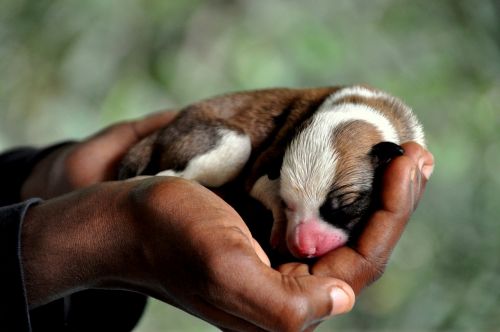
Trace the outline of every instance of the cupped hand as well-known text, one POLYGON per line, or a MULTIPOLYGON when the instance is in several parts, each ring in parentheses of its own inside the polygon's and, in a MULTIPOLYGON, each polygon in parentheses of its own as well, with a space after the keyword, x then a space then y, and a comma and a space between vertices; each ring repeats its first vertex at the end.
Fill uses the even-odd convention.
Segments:
POLYGON ((313 275, 338 278, 347 282, 357 294, 365 287, 370 284, 381 276, 389 259, 391 253, 402 234, 406 225, 417 206, 421 198, 434 167, 434 159, 431 153, 421 146, 415 143, 403 143, 404 155, 393 160, 384 172, 381 188, 379 209, 373 213, 356 242, 350 246, 345 246, 333 251, 320 259, 311 268, 313 275))
POLYGON ((163 111, 148 116, 142 119, 117 123, 80 142, 64 145, 39 161, 25 182, 21 190, 21 198, 26 199, 32 197, 38 197, 46 199, 58 196, 62 194, 100 182, 115 179, 118 165, 125 153, 138 141, 164 126, 174 118, 176 112, 170 111, 163 111))
POLYGON ((22 250, 29 303, 33 305, 44 303, 56 297, 89 287, 122 288, 142 292, 174 305, 227 331, 297 331, 310 330, 319 322, 331 316, 349 311, 354 303, 354 292, 348 284, 335 278, 311 275, 306 269, 299 274, 282 273, 271 268, 267 257, 237 213, 224 201, 207 189, 195 183, 175 178, 151 177, 152 178, 103 183, 50 200, 30 209, 23 228, 22 250))

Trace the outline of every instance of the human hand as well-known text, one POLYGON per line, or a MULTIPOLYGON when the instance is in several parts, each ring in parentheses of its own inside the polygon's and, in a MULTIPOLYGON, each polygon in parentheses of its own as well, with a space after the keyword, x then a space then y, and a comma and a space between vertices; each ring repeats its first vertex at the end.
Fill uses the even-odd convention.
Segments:
POLYGON ((342 247, 331 252, 317 261, 311 268, 313 275, 331 277, 346 281, 357 294, 365 287, 375 281, 382 275, 391 253, 398 241, 411 215, 416 208, 425 188, 427 182, 434 168, 434 159, 431 153, 416 143, 403 143, 404 155, 393 160, 386 169, 383 177, 380 207, 369 219, 361 234, 354 245, 342 247))
POLYGON ((38 197, 46 199, 58 196, 62 194, 100 182, 115 179, 117 166, 128 149, 140 140, 168 123, 176 114, 172 111, 162 111, 137 120, 121 122, 111 126, 80 142, 63 146, 52 152, 37 164, 30 175, 26 180, 21 190, 21 198, 26 199, 32 197, 38 197))
POLYGON ((334 315, 349 311, 354 303, 354 293, 349 285, 339 279, 311 275, 307 270, 298 275, 281 273, 271 268, 267 257, 237 213, 220 198, 207 189, 195 183, 175 178, 152 177, 147 179, 103 183, 46 201, 30 209, 23 225, 22 236, 22 251, 28 300, 31 306, 39 305, 77 290, 89 288, 120 288, 142 292, 174 305, 227 331, 295 331, 312 330, 318 322, 334 315))

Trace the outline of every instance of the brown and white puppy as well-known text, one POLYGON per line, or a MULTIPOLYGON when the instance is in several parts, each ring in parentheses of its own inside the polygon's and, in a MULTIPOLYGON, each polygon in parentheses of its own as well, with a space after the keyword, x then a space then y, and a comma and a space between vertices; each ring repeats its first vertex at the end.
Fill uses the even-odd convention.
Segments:
POLYGON ((375 174, 380 167, 403 150, 398 145, 411 140, 424 146, 424 136, 421 126, 409 107, 398 99, 378 90, 362 86, 346 86, 311 89, 272 89, 230 94, 199 102, 185 108, 169 125, 138 143, 123 159, 119 175, 121 179, 144 174, 177 176, 197 181, 208 187, 220 187, 239 176, 244 178, 246 191, 272 212, 274 221, 271 234, 271 242, 274 247, 283 242, 294 256, 304 258, 320 256, 346 243, 353 229, 365 215, 371 203, 375 174))

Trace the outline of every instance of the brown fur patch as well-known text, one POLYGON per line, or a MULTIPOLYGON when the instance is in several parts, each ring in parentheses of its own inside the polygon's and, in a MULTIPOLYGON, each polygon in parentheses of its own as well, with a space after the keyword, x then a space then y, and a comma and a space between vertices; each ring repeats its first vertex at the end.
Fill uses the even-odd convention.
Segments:
POLYGON ((249 165, 252 165, 247 183, 251 186, 260 176, 270 170, 279 170, 285 147, 299 125, 312 114, 327 97, 339 89, 339 87, 328 87, 308 89, 271 89, 232 93, 208 99, 189 105, 183 109, 173 122, 155 134, 155 138, 147 139, 150 144, 147 155, 136 149, 132 149, 124 160, 123 168, 128 167, 127 175, 134 173, 140 174, 144 171, 150 174, 167 169, 182 169, 190 159, 211 149, 218 142, 216 128, 223 127, 247 134, 251 138, 252 150, 249 165), (135 161, 128 165, 127 161, 135 161))
POLYGON ((334 176, 335 182, 332 187, 339 188, 344 192, 351 191, 362 191, 371 187, 373 179, 373 168, 369 154, 373 146, 383 140, 381 134, 375 126, 369 123, 359 120, 355 120, 338 125, 333 132, 333 137, 332 146, 339 156, 337 163, 336 173, 334 176))

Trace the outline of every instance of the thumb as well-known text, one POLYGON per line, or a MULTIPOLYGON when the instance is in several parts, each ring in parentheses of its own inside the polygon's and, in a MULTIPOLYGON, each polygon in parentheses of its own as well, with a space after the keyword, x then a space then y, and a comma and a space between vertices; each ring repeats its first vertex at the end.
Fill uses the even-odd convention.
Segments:
POLYGON ((340 280, 331 278, 320 277, 309 275, 296 277, 292 276, 280 275, 278 284, 269 283, 269 289, 263 286, 262 293, 274 294, 268 305, 264 306, 264 309, 275 314, 275 319, 267 321, 271 326, 263 326, 264 329, 269 329, 275 331, 303 331, 313 327, 325 320, 335 316, 349 312, 355 304, 355 294, 351 287, 346 283, 340 280))
POLYGON ((310 267, 306 264, 295 262, 284 264, 278 267, 278 271, 284 275, 294 277, 298 279, 302 282, 299 278, 304 278, 304 282, 311 283, 311 289, 325 287, 331 291, 329 292, 332 302, 332 306, 330 311, 330 315, 333 316, 349 312, 355 304, 355 294, 351 286, 346 282, 342 280, 330 277, 311 276, 310 267), (319 283, 318 287, 315 283, 319 283))
POLYGON ((225 275, 223 288, 227 290, 227 294, 237 294, 237 296, 229 296, 219 297, 212 303, 219 308, 242 318, 265 330, 276 331, 301 331, 312 328, 320 322, 333 316, 348 312, 352 309, 355 301, 355 295, 353 289, 346 283, 335 278, 314 276, 309 273, 306 268, 297 270, 287 274, 282 273, 264 264, 254 255, 255 259, 241 259, 240 255, 237 260, 226 257, 225 264, 231 267, 232 273, 225 275))

